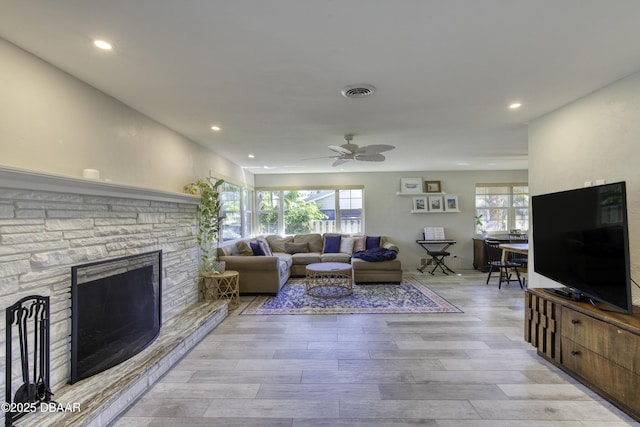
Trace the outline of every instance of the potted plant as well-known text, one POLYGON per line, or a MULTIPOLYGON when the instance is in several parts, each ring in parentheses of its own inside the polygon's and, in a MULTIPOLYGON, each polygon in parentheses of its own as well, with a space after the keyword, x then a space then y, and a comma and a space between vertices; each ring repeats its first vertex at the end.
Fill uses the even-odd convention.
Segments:
POLYGON ((224 217, 220 214, 221 204, 219 188, 224 182, 224 180, 207 177, 208 178, 198 180, 194 183, 185 186, 185 191, 191 194, 199 194, 201 198, 197 210, 197 220, 198 228, 196 236, 201 258, 200 277, 204 277, 208 274, 216 274, 223 273, 225 269, 224 261, 217 261, 217 252, 219 239, 219 235, 224 217))
POLYGON ((483 236, 487 233, 484 229, 483 218, 483 214, 478 214, 480 215, 474 216, 475 222, 476 232, 481 235, 483 236))

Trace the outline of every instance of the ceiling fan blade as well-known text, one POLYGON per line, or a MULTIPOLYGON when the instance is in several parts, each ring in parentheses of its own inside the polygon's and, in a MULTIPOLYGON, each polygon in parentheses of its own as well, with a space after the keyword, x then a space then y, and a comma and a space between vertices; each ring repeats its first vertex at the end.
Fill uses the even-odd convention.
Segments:
POLYGON ((339 158, 333 162, 332 167, 335 167, 343 164, 348 162, 351 159, 339 158))
POLYGON ((346 149, 341 146, 331 145, 328 147, 330 150, 342 155, 345 154, 352 154, 352 152, 347 149, 346 149))
POLYGON ((395 147, 390 145, 380 144, 376 144, 378 145, 371 145, 360 147, 356 152, 356 154, 376 154, 394 149, 395 149, 395 147))
POLYGON ((357 159, 355 160, 380 162, 385 160, 385 156, 381 154, 377 153, 368 153, 366 154, 356 154, 355 159, 357 159))

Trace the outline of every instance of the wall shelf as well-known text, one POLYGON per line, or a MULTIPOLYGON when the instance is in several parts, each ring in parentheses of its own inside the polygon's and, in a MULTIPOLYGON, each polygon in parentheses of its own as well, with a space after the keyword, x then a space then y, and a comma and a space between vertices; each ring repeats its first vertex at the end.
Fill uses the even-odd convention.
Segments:
POLYGON ((448 194, 443 192, 433 193, 409 193, 397 192, 396 195, 401 196, 430 196, 445 195, 448 194))
MULTIPOLYGON (((443 192, 431 193, 427 193, 423 192, 419 193, 412 193, 396 192, 396 196, 411 196, 414 198, 412 208, 409 212, 412 214, 428 214, 451 213, 459 213, 458 204, 458 195, 449 195, 447 198, 447 193, 443 192), (444 208, 441 210, 430 210, 429 207, 431 197, 440 198, 440 204, 444 208), (418 206, 423 206, 427 209, 414 209, 418 206), (448 205, 455 207, 456 208, 447 209, 448 205)), ((437 200, 433 200, 433 202, 437 202, 437 200)))
POLYGON ((411 210, 410 213, 415 214, 432 214, 451 213, 458 213, 461 211, 459 210, 453 210, 435 211, 415 210, 411 210))

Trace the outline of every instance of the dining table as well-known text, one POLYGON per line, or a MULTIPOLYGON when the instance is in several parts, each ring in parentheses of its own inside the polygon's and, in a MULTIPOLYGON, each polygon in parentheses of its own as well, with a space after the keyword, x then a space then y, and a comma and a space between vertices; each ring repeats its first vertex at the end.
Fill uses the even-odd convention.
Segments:
MULTIPOLYGON (((528 258, 529 243, 504 243, 499 245, 502 250, 501 259, 503 263, 507 261, 509 256, 509 253, 513 253, 523 255, 528 258)), ((526 284, 528 280, 527 265, 523 265, 524 271, 521 271, 520 273, 526 288, 526 284)))
POLYGON ((528 243, 504 243, 499 245, 499 248, 502 249, 502 261, 505 262, 508 258, 508 253, 515 253, 524 255, 528 255, 529 245, 528 243))

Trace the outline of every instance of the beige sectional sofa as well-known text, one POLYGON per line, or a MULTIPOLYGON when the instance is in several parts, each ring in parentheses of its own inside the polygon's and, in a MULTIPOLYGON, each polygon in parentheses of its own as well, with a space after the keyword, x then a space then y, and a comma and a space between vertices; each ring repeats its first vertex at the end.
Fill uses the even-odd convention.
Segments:
MULTIPOLYGON (((384 282, 399 283, 402 279, 401 263, 398 259, 374 262, 370 262, 351 257, 353 252, 362 249, 362 239, 367 236, 341 235, 334 233, 323 234, 302 234, 291 236, 269 235, 255 239, 242 239, 226 242, 219 247, 218 252, 219 259, 226 262, 226 269, 239 271, 240 294, 253 294, 258 293, 277 294, 289 277, 305 277, 305 269, 308 264, 323 262, 337 262, 352 263, 355 284, 365 283, 384 282), (271 253, 264 256, 255 256, 248 243, 258 240, 266 242, 271 253), (324 252, 327 236, 341 236, 340 252, 324 252)), ((384 237, 380 236, 380 246, 397 252, 399 248, 384 237)))

